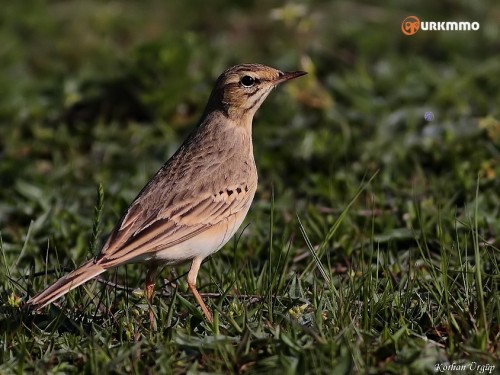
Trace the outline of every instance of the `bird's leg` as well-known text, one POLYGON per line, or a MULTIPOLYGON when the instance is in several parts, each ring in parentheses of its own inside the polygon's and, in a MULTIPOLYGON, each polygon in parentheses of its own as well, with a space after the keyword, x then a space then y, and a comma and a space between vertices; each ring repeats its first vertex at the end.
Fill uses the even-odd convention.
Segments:
POLYGON ((156 330, 156 323, 154 313, 152 306, 154 293, 155 284, 155 280, 158 268, 158 267, 153 265, 149 267, 146 276, 146 281, 145 292, 149 307, 149 311, 150 325, 151 330, 156 330))
POLYGON ((211 313, 205 304, 203 300, 196 287, 196 283, 197 275, 203 259, 201 258, 194 258, 187 278, 188 283, 188 287, 191 292, 194 296, 196 300, 201 307, 205 315, 208 322, 213 323, 213 319, 211 313))

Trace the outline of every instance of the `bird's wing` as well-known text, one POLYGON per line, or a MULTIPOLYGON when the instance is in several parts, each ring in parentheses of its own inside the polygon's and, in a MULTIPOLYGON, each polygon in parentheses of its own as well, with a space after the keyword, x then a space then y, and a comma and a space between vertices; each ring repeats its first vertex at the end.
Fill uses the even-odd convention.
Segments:
POLYGON ((247 208, 253 198, 255 189, 245 184, 237 184, 219 190, 215 193, 208 192, 194 196, 177 195, 183 198, 160 202, 150 202, 146 199, 136 199, 118 225, 109 237, 103 249, 96 259, 98 263, 102 264, 107 268, 128 262, 132 259, 174 246, 193 237, 247 208))
POLYGON ((218 118, 210 118, 200 125, 138 195, 109 237, 101 252, 95 260, 107 268, 124 263, 141 256, 167 249, 191 238, 247 208, 253 198, 257 185, 256 171, 251 150, 251 141, 245 131, 236 131, 231 127, 222 127, 218 118), (220 139, 224 140, 224 147, 221 146, 220 139), (219 127, 214 131, 213 126, 219 127))

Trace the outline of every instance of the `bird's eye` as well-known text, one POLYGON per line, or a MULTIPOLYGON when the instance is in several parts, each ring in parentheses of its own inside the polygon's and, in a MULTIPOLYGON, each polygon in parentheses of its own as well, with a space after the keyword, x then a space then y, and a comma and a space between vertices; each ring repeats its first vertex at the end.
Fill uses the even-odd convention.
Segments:
POLYGON ((240 79, 240 81, 241 85, 248 88, 249 87, 253 86, 255 84, 255 80, 253 77, 249 76, 245 76, 240 79))

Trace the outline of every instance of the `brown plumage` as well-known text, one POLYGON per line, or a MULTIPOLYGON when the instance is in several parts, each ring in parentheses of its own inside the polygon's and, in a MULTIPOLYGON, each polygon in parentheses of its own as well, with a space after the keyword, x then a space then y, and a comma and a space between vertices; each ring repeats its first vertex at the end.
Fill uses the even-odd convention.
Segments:
MULTIPOLYGON (((34 309, 40 309, 80 285, 111 268, 128 263, 142 262, 147 264, 146 293, 150 302, 153 296, 155 275, 159 265, 174 265, 189 261, 193 262, 188 277, 188 285, 209 321, 213 319, 196 288, 196 279, 199 268, 204 258, 217 251, 228 241, 240 226, 248 211, 257 187, 257 175, 252 146, 252 120, 255 113, 272 89, 279 84, 305 74, 301 71, 286 73, 260 64, 244 64, 227 69, 217 80, 199 125, 174 154, 142 190, 129 207, 108 238, 100 253, 29 300, 25 306, 34 309)), ((150 318, 155 319, 150 309, 150 318)))

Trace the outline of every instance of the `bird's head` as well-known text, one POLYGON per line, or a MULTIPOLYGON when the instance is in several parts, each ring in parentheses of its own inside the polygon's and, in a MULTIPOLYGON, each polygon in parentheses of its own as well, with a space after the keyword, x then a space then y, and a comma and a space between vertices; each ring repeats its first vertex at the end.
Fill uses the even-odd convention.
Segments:
POLYGON ((242 64, 230 68, 220 75, 212 92, 206 111, 218 109, 223 111, 227 117, 234 121, 248 119, 252 120, 253 116, 273 88, 280 84, 292 79, 307 74, 302 71, 285 72, 260 64, 242 64))

